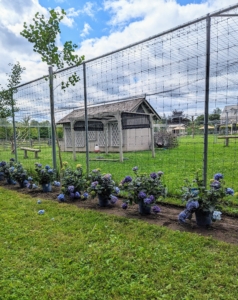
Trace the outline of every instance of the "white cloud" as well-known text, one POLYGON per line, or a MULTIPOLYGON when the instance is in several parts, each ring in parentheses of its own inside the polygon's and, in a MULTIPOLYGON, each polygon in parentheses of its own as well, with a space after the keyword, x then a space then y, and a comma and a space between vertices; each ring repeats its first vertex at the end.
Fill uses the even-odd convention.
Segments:
POLYGON ((8 29, 14 33, 19 35, 19 33, 23 27, 23 23, 32 20, 32 19, 37 11, 41 14, 47 14, 47 10, 38 4, 38 1, 35 0, 29 1, 16 0, 15 2, 3 0, 1 7, 0 14, 0 26, 8 29))
MULTIPOLYGON (((238 0, 209 0, 199 4, 190 4, 185 6, 181 6, 174 1, 156 0, 150 0, 149 4, 144 0, 122 0, 114 1, 106 0, 104 3, 104 9, 112 15, 109 23, 111 26, 111 33, 100 38, 88 39, 83 40, 80 47, 77 51, 80 55, 85 54, 88 59, 107 53, 147 38, 186 22, 205 15, 209 12, 223 8, 236 3, 238 0)), ((20 36, 20 32, 23 28, 23 22, 30 24, 35 13, 39 12, 46 15, 48 13, 47 9, 41 6, 37 0, 16 0, 12 1, 6 0, 1 0, 0 21, 0 51, 1 55, 0 66, 0 81, 2 84, 7 81, 5 73, 9 70, 8 63, 14 63, 18 61, 27 69, 22 76, 24 81, 32 80, 33 78, 37 78, 47 73, 47 68, 46 64, 41 62, 40 56, 32 51, 32 46, 27 40, 20 36)), ((75 24, 74 18, 79 15, 84 13, 93 17, 97 8, 93 2, 86 2, 84 6, 81 10, 76 10, 72 8, 67 11, 67 15, 64 21, 67 26, 71 27, 75 24)), ((91 29, 89 24, 85 23, 81 36, 85 38, 91 29)), ((60 37, 57 44, 61 45, 60 37)))
MULTIPOLYGON (((72 27, 73 27, 74 21, 75 20, 71 18, 66 14, 62 20, 61 23, 65 25, 65 26, 72 27)), ((59 6, 55 8, 55 11, 60 12, 61 12, 61 6, 60 8, 59 6)))
MULTIPOLYGON (((104 9, 110 12, 111 16, 112 16, 109 22, 110 25, 116 26, 127 23, 131 21, 136 18, 140 18, 145 19, 146 17, 156 15, 158 19, 164 16, 168 16, 173 15, 176 11, 176 15, 185 17, 185 22, 187 19, 191 20, 202 14, 206 14, 210 11, 226 7, 229 5, 236 4, 237 0, 212 0, 204 1, 200 4, 187 4, 186 6, 182 6, 174 0, 169 1, 161 0, 150 0, 149 6, 146 1, 142 0, 104 0, 104 9)), ((176 23, 176 19, 174 19, 170 27, 173 27, 173 24, 176 23)))
POLYGON ((93 3, 89 2, 87 2, 84 6, 82 12, 83 13, 84 13, 91 17, 94 17, 94 8, 93 10, 94 6, 93 3))
POLYGON ((90 17, 94 17, 95 11, 96 9, 95 4, 94 4, 90 2, 86 2, 82 9, 76 10, 74 9, 76 8, 70 8, 66 10, 68 18, 69 17, 76 17, 80 15, 80 14, 84 14, 90 16, 90 17))
POLYGON ((10 1, 4 0, 1 2, 0 19, 0 51, 1 55, 0 66, 0 81, 3 86, 6 81, 6 74, 11 70, 7 63, 15 63, 19 61, 22 67, 26 67, 26 71, 22 75, 23 81, 29 81, 47 73, 47 68, 45 64, 41 63, 40 56, 32 51, 32 45, 24 38, 19 34, 23 29, 23 23, 25 22, 29 24, 37 11, 41 14, 47 14, 47 10, 41 6, 39 4, 37 0, 26 1, 22 0, 10 1))
POLYGON ((150 1, 150 5, 145 1, 132 0, 132 1, 123 0, 115 1, 106 0, 104 3, 104 9, 110 12, 112 16, 111 20, 109 22, 110 25, 117 26, 125 23, 130 19, 143 17, 147 14, 148 14, 155 9, 159 4, 160 3, 165 1, 161 0, 155 1, 150 1))
MULTIPOLYGON (((25 38, 20 35, 20 33, 23 29, 23 23, 31 24, 35 14, 37 12, 46 16, 49 15, 48 10, 40 5, 37 0, 17 0, 13 1, 1 0, 0 21, 0 51, 1 55, 0 66, 0 82, 3 87, 7 81, 6 73, 10 73, 10 68, 7 63, 15 63, 19 61, 22 67, 26 67, 26 71, 22 75, 22 82, 26 82, 42 76, 48 73, 48 68, 46 64, 42 62, 39 54, 33 52, 33 45, 28 42, 25 38)), ((74 20, 66 17, 64 20, 65 25, 72 27, 74 20)), ((62 44, 59 35, 57 38, 57 46, 61 48, 62 44)))
MULTIPOLYGON (((63 24, 69 27, 73 27, 73 26, 75 23, 74 18, 80 15, 80 14, 83 15, 83 14, 87 15, 91 17, 94 17, 94 4, 90 2, 86 2, 84 6, 81 10, 76 10, 73 7, 66 10, 66 15, 62 21, 62 25, 63 24)), ((62 8, 58 7, 54 9, 60 11, 61 9, 62 8)), ((85 36, 84 34, 83 36, 85 36)))
POLYGON ((143 0, 106 0, 104 3, 104 9, 112 15, 109 24, 112 26, 110 35, 97 38, 84 40, 81 44, 80 53, 86 53, 86 59, 92 58, 134 43, 175 27, 179 25, 193 20, 206 15, 208 13, 219 9, 226 8, 227 6, 236 4, 238 0, 209 0, 199 4, 189 4, 185 6, 179 5, 176 1, 154 0, 150 0, 149 4, 143 0))
MULTIPOLYGON (((144 1, 136 0, 127 1, 123 0, 115 1, 105 2, 105 7, 111 14, 111 19, 109 23, 113 26, 111 32, 108 36, 103 36, 100 38, 87 39, 82 42, 78 54, 86 54, 86 60, 105 54, 148 38, 185 23, 204 16, 208 13, 236 4, 234 0, 227 2, 221 0, 205 2, 201 4, 190 4, 185 6, 181 6, 174 1, 167 2, 163 1, 151 0, 148 8, 144 5, 144 1), (132 9, 134 3, 134 12, 132 9)), ((183 74, 176 70, 176 63, 173 67, 174 74, 167 76, 167 80, 158 78, 156 82, 153 71, 149 72, 145 71, 141 77, 136 78, 129 75, 133 74, 133 67, 136 69, 135 74, 140 74, 140 70, 155 70, 155 66, 159 66, 158 60, 153 62, 154 53, 147 53, 150 58, 140 62, 148 65, 135 67, 137 57, 132 57, 136 47, 123 53, 119 52, 109 57, 102 58, 100 61, 94 61, 88 64, 88 68, 94 76, 90 77, 90 81, 88 89, 88 100, 97 98, 98 101, 105 101, 105 99, 115 99, 137 95, 141 93, 147 93, 149 90, 153 92, 163 88, 169 90, 171 86, 179 87, 178 100, 174 100, 173 105, 177 104, 179 110, 186 102, 187 110, 192 110, 196 113, 203 110, 204 95, 201 92, 202 97, 196 106, 194 100, 197 96, 195 90, 203 91, 204 87, 204 57, 200 57, 199 64, 203 67, 201 75, 197 69, 183 74), (104 70, 95 70, 96 67, 100 68, 103 64, 104 70), (108 65, 108 73, 105 71, 108 65), (192 81, 188 86, 188 80, 192 81), (114 66, 118 64, 118 69, 114 66), (93 90, 97 88, 97 92, 93 90), (107 95, 103 94, 107 91, 107 95), (129 62, 134 61, 134 64, 129 62)), ((216 84, 221 79, 222 75, 214 75, 216 83, 211 79, 211 87, 217 88, 216 84)), ((222 97, 212 90, 210 96, 212 100, 222 97)), ((176 90, 173 95, 168 93, 165 97, 176 99, 176 90)), ((186 38, 193 36, 185 33, 186 38)), ((205 47, 205 38, 201 40, 205 47)), ((176 48, 170 52, 176 54, 176 48)), ((224 87, 221 83, 221 89, 224 93, 224 87)), ((140 59, 140 51, 138 48, 138 56, 140 59)), ((228 92, 232 94, 232 86, 228 92)), ((171 111, 171 107, 167 106, 168 111, 171 111)), ((190 50, 193 54, 193 50, 190 44, 190 50)), ((182 62, 177 66, 182 68, 182 62)), ((230 73, 229 78, 235 76, 230 73)), ((200 35, 205 35, 204 31, 200 35)), ((181 38, 181 43, 185 42, 181 38)))
POLYGON ((67 16, 70 17, 77 17, 79 15, 80 11, 79 10, 75 10, 75 8, 70 8, 66 10, 67 16))
POLYGON ((86 23, 85 22, 84 27, 81 34, 79 35, 82 37, 84 37, 88 35, 90 31, 91 29, 92 31, 92 29, 88 23, 86 23))

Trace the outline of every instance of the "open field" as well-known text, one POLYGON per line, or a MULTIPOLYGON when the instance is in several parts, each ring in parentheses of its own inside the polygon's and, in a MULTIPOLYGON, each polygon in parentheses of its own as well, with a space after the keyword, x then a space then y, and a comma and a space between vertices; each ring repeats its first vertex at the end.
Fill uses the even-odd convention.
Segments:
POLYGON ((80 209, 74 206, 43 200, 41 205, 28 196, 1 188, 0 193, 1 210, 0 215, 0 252, 1 256, 0 295, 1 299, 136 299, 235 299, 238 291, 237 272, 237 246, 227 244, 205 237, 189 233, 170 230, 166 228, 148 224, 138 220, 106 215, 95 211, 80 209), (45 209, 45 215, 38 215, 38 209, 45 209))

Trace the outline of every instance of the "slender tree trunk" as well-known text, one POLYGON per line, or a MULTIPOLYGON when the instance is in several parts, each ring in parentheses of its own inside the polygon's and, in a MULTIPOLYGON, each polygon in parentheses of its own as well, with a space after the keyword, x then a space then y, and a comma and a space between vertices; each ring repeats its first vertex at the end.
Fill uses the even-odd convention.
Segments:
POLYGON ((59 142, 58 134, 57 133, 55 119, 54 120, 54 124, 53 124, 55 132, 56 142, 57 140, 58 152, 60 164, 60 165, 61 170, 63 166, 62 162, 61 149, 59 142))
POLYGON ((15 152, 14 141, 12 137, 10 141, 11 141, 11 153, 14 154, 15 152))

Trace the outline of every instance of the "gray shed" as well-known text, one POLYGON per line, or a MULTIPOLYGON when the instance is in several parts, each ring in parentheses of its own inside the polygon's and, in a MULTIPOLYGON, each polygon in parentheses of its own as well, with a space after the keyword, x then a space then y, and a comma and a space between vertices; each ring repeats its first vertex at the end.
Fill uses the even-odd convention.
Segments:
MULTIPOLYGON (((87 107, 88 123, 88 148, 89 152, 94 152, 96 144, 99 147, 101 152, 120 152, 120 160, 123 161, 123 151, 138 151, 151 149, 154 157, 153 128, 153 123, 161 118, 145 98, 137 98, 118 101, 105 104, 100 104, 87 107)), ((64 151, 72 151, 74 154, 74 158, 76 152, 86 152, 85 117, 85 108, 73 110, 73 111, 57 122, 57 124, 62 124, 64 129, 64 140, 61 144, 61 149, 64 151)))

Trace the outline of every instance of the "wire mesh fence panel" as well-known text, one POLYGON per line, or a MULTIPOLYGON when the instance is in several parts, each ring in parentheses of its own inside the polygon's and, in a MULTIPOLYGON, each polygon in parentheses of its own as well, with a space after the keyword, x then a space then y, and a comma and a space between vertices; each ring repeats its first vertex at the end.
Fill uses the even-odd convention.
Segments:
MULTIPOLYGON (((213 173, 218 171, 224 174, 225 180, 231 187, 237 189, 236 179, 238 175, 236 166, 237 162, 237 150, 238 144, 237 137, 237 120, 238 96, 237 91, 238 73, 237 52, 238 38, 237 34, 238 28, 238 18, 235 16, 232 17, 220 15, 211 19, 211 55, 210 74, 209 113, 209 124, 212 128, 209 142, 208 161, 209 166, 208 173, 211 178, 213 173), (217 113, 220 113, 220 119, 217 118, 217 113), (225 137, 229 137, 227 140, 225 137)), ((238 8, 226 12, 226 14, 238 14, 238 8)))
POLYGON ((19 87, 13 97, 16 102, 14 109, 14 118, 9 118, 2 120, 1 127, 5 134, 2 138, 4 142, 2 145, 4 151, 0 154, 2 154, 3 159, 9 160, 10 157, 15 157, 27 167, 30 168, 34 168, 34 163, 38 153, 39 153, 46 158, 51 159, 51 155, 48 153, 49 141, 51 132, 50 127, 50 123, 48 119, 50 114, 49 107, 49 91, 48 84, 44 78, 25 84, 19 87), (28 148, 29 152, 25 152, 24 148, 28 148), (38 151, 32 150, 33 148, 40 150, 38 151), (15 140, 14 137, 14 126, 15 128, 15 140))
POLYGON ((182 184, 184 178, 193 174, 195 170, 203 167, 203 145, 202 132, 194 130, 194 135, 199 134, 200 138, 190 138, 188 129, 192 119, 204 111, 206 40, 206 20, 183 27, 122 50, 91 61, 86 64, 87 97, 88 105, 94 105, 93 110, 88 109, 88 117, 93 119, 97 118, 105 123, 107 133, 107 146, 99 133, 100 140, 98 142, 101 154, 90 152, 91 166, 103 168, 105 172, 116 172, 118 179, 132 173, 132 167, 136 165, 143 172, 164 171, 166 182, 170 190, 174 190, 178 184, 182 184), (151 128, 138 128, 138 124, 134 128, 122 129, 118 126, 121 121, 121 115, 124 112, 136 113, 149 116, 153 114, 153 122, 165 126, 156 128, 165 133, 155 147, 154 155, 152 147, 154 139, 151 128), (117 166, 116 160, 120 161, 120 142, 123 153, 123 159, 124 163, 117 166), (170 146, 166 140, 166 132, 170 132, 172 136, 170 146), (177 112, 178 118, 172 118, 177 112), (111 159, 114 163, 108 164, 111 159))
MULTIPOLYGON (((237 8, 235 7, 217 12, 138 43, 88 61, 78 67, 69 68, 55 73, 54 84, 54 113, 56 125, 57 149, 57 165, 60 166, 60 161, 67 161, 73 166, 77 163, 81 163, 86 172, 98 167, 105 173, 111 173, 118 182, 126 175, 132 175, 132 168, 137 165, 140 171, 149 173, 162 170, 164 174, 164 180, 171 194, 177 194, 185 178, 193 179, 195 171, 206 172, 207 183, 216 172, 224 173, 227 183, 234 188, 238 188, 235 178, 238 176, 236 168, 237 158, 237 115, 238 111, 237 76, 238 25, 237 8), (81 79, 76 85, 63 90, 60 84, 75 72, 81 79)), ((34 153, 29 153, 28 158, 24 158, 22 147, 40 148, 38 161, 52 165, 52 142, 51 135, 52 125, 49 92, 49 81, 40 79, 19 87, 15 97, 18 110, 15 115, 16 123, 18 160, 23 161, 26 166, 33 166, 35 160, 34 153)), ((0 145, 5 157, 12 155, 12 119, 1 121, 0 128, 0 145)))

